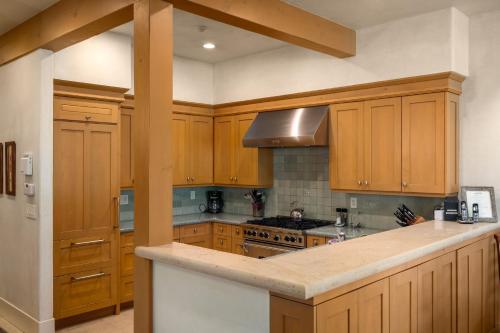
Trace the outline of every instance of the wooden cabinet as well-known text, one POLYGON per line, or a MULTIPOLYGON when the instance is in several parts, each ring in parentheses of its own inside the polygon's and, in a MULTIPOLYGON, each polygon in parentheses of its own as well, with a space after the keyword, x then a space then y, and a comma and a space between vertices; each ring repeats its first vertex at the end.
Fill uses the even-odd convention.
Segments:
POLYGON ((317 333, 339 332, 354 333, 389 333, 389 282, 387 278, 359 289, 321 304, 317 308, 317 333))
POLYGON ((268 187, 272 186, 273 178, 273 172, 272 149, 250 148, 243 147, 242 140, 257 114, 251 113, 234 116, 222 117, 216 117, 214 125, 214 183, 222 185, 255 186, 268 187))
POLYGON ((120 234, 120 266, 119 270, 120 274, 119 293, 119 299, 121 303, 132 301, 134 295, 133 291, 134 275, 134 256, 135 258, 134 249, 134 232, 128 232, 120 234))
POLYGON ((330 117, 331 124, 330 147, 331 156, 330 167, 331 188, 339 190, 392 191, 401 191, 401 98, 391 98, 371 101, 331 105, 330 117))
POLYGON ((116 125, 55 121, 54 127, 54 240, 69 239, 83 237, 104 232, 112 233, 118 225, 119 171, 119 149, 118 130, 116 125))
POLYGON ((417 316, 418 320, 418 332, 440 333, 443 332, 456 332, 456 296, 457 292, 456 275, 456 253, 455 251, 427 262, 418 266, 418 312, 417 316))
POLYGON ((418 270, 417 267, 401 272, 390 277, 390 306, 389 304, 390 330, 391 333, 417 333, 417 321, 418 305, 417 301, 418 293, 418 270))
POLYGON ((121 148, 120 151, 120 186, 123 188, 130 188, 134 186, 134 160, 133 137, 132 125, 133 123, 133 109, 127 108, 121 108, 120 123, 121 148))
POLYGON ((173 114, 172 144, 173 166, 174 171, 173 180, 174 185, 205 185, 213 183, 213 121, 212 117, 195 116, 180 114, 173 114))
POLYGON ((491 238, 487 238, 457 250, 457 333, 488 332, 495 327, 495 279, 497 278, 494 274, 496 264, 489 259, 494 255, 491 238))
POLYGON ((322 245, 326 244, 326 239, 325 237, 317 236, 309 236, 308 234, 307 239, 307 247, 313 247, 322 245))
POLYGON ((116 102, 101 100, 83 99, 64 96, 54 96, 54 120, 62 120, 86 122, 101 123, 106 123, 117 124, 119 117, 119 108, 116 102))
POLYGON ((316 311, 315 307, 275 296, 271 296, 270 303, 270 333, 316 333, 316 311))
POLYGON ((208 248, 212 248, 212 238, 211 227, 210 223, 201 223, 203 224, 198 224, 181 226, 179 230, 180 242, 186 244, 208 248))
POLYGON ((458 193, 458 96, 450 93, 435 93, 332 105, 330 112, 330 184, 332 189, 337 190, 439 195, 458 193))

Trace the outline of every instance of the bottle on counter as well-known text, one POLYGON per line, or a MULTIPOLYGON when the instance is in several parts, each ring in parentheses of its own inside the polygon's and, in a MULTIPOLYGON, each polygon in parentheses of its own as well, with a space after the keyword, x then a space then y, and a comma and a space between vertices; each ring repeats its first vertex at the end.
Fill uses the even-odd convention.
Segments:
POLYGON ((464 221, 468 221, 469 217, 468 214, 468 210, 466 201, 461 201, 460 208, 461 216, 461 220, 464 221))

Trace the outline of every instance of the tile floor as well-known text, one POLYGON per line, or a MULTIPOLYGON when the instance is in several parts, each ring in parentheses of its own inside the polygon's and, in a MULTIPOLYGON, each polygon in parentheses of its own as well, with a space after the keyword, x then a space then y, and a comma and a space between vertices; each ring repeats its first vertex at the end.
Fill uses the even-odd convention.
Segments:
POLYGON ((57 331, 57 333, 88 333, 92 332, 105 333, 133 333, 133 309, 122 310, 121 314, 116 316, 113 315, 102 318, 71 326, 65 328, 57 331))

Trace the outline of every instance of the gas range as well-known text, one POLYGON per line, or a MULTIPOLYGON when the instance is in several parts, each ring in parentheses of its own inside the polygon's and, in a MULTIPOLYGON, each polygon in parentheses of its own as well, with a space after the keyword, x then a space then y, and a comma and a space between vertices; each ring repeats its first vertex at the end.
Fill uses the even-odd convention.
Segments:
POLYGON ((269 244, 289 247, 297 249, 306 248, 306 243, 305 230, 315 228, 332 224, 334 222, 331 221, 308 219, 295 220, 290 217, 282 216, 276 216, 278 217, 265 218, 258 220, 250 220, 243 224, 243 229, 245 240, 261 242, 269 244))

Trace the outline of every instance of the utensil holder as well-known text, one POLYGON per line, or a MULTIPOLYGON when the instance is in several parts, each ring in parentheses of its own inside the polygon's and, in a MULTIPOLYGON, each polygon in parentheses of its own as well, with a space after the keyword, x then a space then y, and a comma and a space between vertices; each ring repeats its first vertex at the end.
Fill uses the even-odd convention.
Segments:
POLYGON ((253 215, 253 217, 264 217, 265 210, 265 206, 264 202, 261 202, 257 203, 252 203, 253 215))

